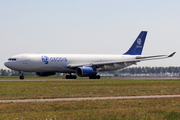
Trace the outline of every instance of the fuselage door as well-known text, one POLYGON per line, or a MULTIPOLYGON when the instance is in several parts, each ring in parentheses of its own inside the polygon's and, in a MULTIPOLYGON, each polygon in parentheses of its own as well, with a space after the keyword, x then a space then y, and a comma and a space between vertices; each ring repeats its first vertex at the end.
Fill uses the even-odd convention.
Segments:
POLYGON ((23 64, 27 64, 27 60, 26 56, 22 56, 23 64))

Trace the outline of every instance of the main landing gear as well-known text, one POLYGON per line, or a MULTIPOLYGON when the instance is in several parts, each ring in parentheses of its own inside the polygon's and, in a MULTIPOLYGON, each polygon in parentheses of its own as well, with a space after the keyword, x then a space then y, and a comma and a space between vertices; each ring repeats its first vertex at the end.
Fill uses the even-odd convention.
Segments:
POLYGON ((89 79, 100 79, 100 75, 95 75, 97 76, 89 76, 89 79))
POLYGON ((19 71, 20 77, 19 75, 19 79, 24 79, 24 76, 22 71, 19 71))
POLYGON ((66 79, 76 79, 77 77, 78 76, 74 75, 69 74, 71 75, 66 75, 66 79))

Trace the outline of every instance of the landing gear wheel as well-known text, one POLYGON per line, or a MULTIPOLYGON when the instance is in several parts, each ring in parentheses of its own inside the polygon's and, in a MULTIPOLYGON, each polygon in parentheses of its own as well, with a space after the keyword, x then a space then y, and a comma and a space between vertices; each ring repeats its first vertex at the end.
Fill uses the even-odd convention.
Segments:
POLYGON ((96 76, 89 76, 89 79, 96 79, 96 76))
POLYGON ((76 79, 78 77, 75 75, 66 75, 66 79, 76 79))
POLYGON ((24 76, 22 71, 19 71, 20 76, 19 79, 24 79, 24 76))
POLYGON ((24 76, 21 76, 18 78, 23 79, 24 79, 24 76))
POLYGON ((89 79, 100 79, 100 75, 95 75, 97 76, 89 76, 89 79))
POLYGON ((100 75, 98 75, 97 74, 96 79, 100 79, 100 75))
POLYGON ((66 79, 70 79, 69 75, 66 75, 66 79))
POLYGON ((77 76, 75 75, 73 75, 73 79, 77 79, 77 76))
POLYGON ((96 76, 93 76, 93 79, 96 79, 96 76))

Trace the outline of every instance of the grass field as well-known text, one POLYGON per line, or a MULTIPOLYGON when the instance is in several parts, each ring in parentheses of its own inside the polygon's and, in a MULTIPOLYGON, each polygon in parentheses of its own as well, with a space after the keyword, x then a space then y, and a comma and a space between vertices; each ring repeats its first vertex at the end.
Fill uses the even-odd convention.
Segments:
POLYGON ((109 96, 107 97, 114 96, 130 96, 151 95, 167 95, 180 94, 180 80, 88 80, 87 78, 87 81, 80 81, 82 80, 76 81, 23 81, 1 81, 0 84, 0 98, 1 100, 24 99, 37 99, 58 98, 62 98, 83 97, 100 97, 109 96))
POLYGON ((180 98, 163 98, 159 99, 135 99, 129 100, 131 99, 125 100, 103 100, 85 101, 53 102, 43 102, 21 103, 1 103, 0 106, 0 119, 7 120, 7 119, 26 120, 24 119, 31 120, 50 120, 67 119, 71 120, 82 119, 82 120, 89 119, 98 119, 107 120, 114 119, 112 120, 119 119, 128 119, 143 120, 148 119, 157 120, 179 120, 180 116, 180 98))
MULTIPOLYGON (((40 119, 45 120, 68 119, 72 120, 77 119, 138 119, 156 119, 179 120, 180 116, 180 98, 162 98, 160 99, 141 99, 107 100, 79 101, 48 102, 41 102, 19 103, 0 103, 0 119, 17 119, 22 120, 26 119, 31 120, 35 119, 39 120, 40 119)), ((111 96, 128 96, 153 95, 180 94, 180 80, 116 80, 87 80, 88 81, 83 80, 73 81, 0 81, 0 100, 15 99, 25 99, 44 98, 42 99, 51 98, 61 98, 84 97, 111 96)))

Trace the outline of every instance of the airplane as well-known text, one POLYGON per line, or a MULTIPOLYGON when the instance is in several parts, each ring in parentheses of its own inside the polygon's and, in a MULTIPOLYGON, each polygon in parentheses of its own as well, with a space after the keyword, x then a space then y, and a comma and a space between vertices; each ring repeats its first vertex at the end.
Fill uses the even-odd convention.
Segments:
POLYGON ((145 41, 147 33, 147 31, 141 31, 139 35, 132 45, 129 50, 122 55, 118 55, 96 54, 21 54, 10 57, 7 62, 4 63, 5 66, 9 68, 14 70, 19 71, 20 75, 19 77, 20 79, 24 79, 23 71, 24 72, 36 72, 36 75, 41 76, 47 76, 54 75, 57 73, 67 73, 66 78, 67 79, 75 79, 78 77, 76 76, 83 77, 89 77, 89 79, 100 79, 100 75, 98 75, 98 72, 103 71, 113 71, 121 69, 127 67, 131 65, 135 65, 139 62, 148 60, 163 59, 173 57, 173 56, 176 52, 171 53, 173 54, 167 55, 163 55, 145 56, 141 55, 145 41))

